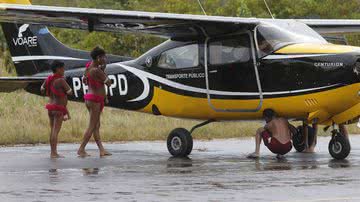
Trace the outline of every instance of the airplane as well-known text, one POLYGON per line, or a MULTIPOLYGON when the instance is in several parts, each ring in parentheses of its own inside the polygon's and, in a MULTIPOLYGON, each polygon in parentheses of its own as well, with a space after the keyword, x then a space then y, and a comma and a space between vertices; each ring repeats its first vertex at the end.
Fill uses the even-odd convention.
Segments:
MULTIPOLYGON (((137 58, 109 55, 106 72, 113 83, 107 90, 109 101, 108 107, 137 111, 163 116, 205 121, 190 129, 178 128, 170 132, 167 141, 167 146, 170 154, 176 157, 185 157, 191 154, 193 147, 192 134, 196 129, 212 122, 223 121, 261 120, 264 109, 273 109, 279 116, 304 122, 299 130, 309 130, 309 122, 333 128, 328 151, 334 159, 344 159, 349 155, 351 148, 349 140, 338 127, 357 122, 360 116, 360 48, 346 45, 337 45, 329 43, 322 35, 360 32, 360 20, 283 19, 245 18, 113 10, 30 5, 29 0, 0 0, 0 20, 18 76, 14 78, 0 78, 0 92, 9 92, 19 89, 24 89, 29 93, 40 95, 40 85, 50 73, 49 65, 55 60, 64 61, 66 68, 65 77, 75 93, 68 100, 82 102, 88 87, 81 80, 86 64, 90 59, 89 52, 72 49, 59 42, 49 31, 46 26, 93 31, 137 33, 149 34, 169 39, 137 58)), ((294 146, 299 150, 303 150, 307 133, 294 133, 294 146)))

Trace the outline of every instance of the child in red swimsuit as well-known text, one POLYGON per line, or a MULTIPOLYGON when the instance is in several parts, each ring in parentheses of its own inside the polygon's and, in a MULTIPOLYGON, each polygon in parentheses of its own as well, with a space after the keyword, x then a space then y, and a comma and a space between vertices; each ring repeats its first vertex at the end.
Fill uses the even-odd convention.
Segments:
POLYGON ((60 131, 63 121, 70 120, 70 115, 66 107, 68 102, 67 95, 72 95, 72 90, 64 78, 64 74, 65 68, 63 63, 59 61, 54 61, 51 67, 53 74, 49 76, 45 81, 41 87, 41 91, 46 94, 49 98, 49 103, 45 107, 48 111, 51 132, 50 137, 51 153, 50 158, 58 158, 63 157, 58 154, 57 149, 57 145, 58 135, 60 131))

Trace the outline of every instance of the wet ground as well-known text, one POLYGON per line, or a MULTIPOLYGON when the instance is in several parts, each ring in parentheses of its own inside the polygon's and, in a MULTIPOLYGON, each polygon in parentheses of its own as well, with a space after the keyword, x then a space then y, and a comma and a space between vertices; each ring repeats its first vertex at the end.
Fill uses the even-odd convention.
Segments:
POLYGON ((216 141, 195 141, 193 153, 189 159, 179 159, 169 158, 166 147, 165 142, 141 142, 121 144, 107 144, 106 146, 114 155, 106 158, 99 158, 95 145, 89 145, 89 152, 92 156, 85 159, 76 158, 76 150, 78 145, 61 145, 58 151, 66 157, 62 159, 52 160, 48 158, 49 146, 0 148, 0 201, 297 201, 360 201, 360 136, 351 136, 352 153, 347 160, 339 161, 332 160, 327 150, 328 138, 320 138, 319 143, 318 154, 302 154, 293 152, 283 160, 278 160, 263 148, 263 156, 259 161, 245 159, 246 154, 253 151, 253 139, 241 140, 236 139, 216 141))

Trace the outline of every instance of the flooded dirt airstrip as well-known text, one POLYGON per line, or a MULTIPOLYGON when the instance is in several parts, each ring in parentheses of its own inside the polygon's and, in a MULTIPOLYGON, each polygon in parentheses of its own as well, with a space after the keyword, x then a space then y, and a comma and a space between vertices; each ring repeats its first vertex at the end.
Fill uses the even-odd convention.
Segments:
POLYGON ((165 142, 140 142, 121 144, 107 144, 106 146, 114 155, 106 158, 99 158, 95 145, 89 145, 89 152, 92 156, 85 159, 76 158, 76 150, 78 145, 68 144, 60 146, 59 150, 66 158, 54 160, 48 158, 49 146, 0 148, 0 201, 322 201, 360 201, 360 136, 351 136, 352 154, 347 160, 339 161, 332 160, 327 150, 328 138, 320 138, 319 143, 318 154, 303 154, 292 152, 286 159, 278 160, 264 149, 262 158, 258 160, 249 160, 245 158, 246 154, 252 152, 254 144, 252 139, 238 140, 240 139, 207 141, 195 141, 193 154, 187 159, 180 159, 170 158, 166 148, 165 142))

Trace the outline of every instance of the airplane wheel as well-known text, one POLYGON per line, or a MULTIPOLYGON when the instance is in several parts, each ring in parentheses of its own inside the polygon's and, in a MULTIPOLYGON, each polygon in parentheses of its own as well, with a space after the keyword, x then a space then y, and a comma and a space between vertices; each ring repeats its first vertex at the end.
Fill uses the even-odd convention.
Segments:
MULTIPOLYGON (((305 149, 304 139, 303 132, 303 128, 304 127, 300 126, 296 128, 297 132, 294 134, 293 135, 292 139, 294 148, 299 152, 303 152, 305 149)), ((311 144, 314 140, 315 132, 314 128, 313 128, 310 126, 308 126, 308 145, 312 145, 311 144)))
POLYGON ((175 157, 187 157, 192 152, 193 146, 193 139, 189 131, 183 128, 177 128, 172 131, 169 135, 167 140, 167 144, 168 150, 171 155, 175 157))
POLYGON ((333 158, 341 160, 344 159, 350 154, 351 148, 349 140, 344 135, 339 132, 337 132, 334 136, 329 143, 328 150, 329 148, 329 152, 333 158))

